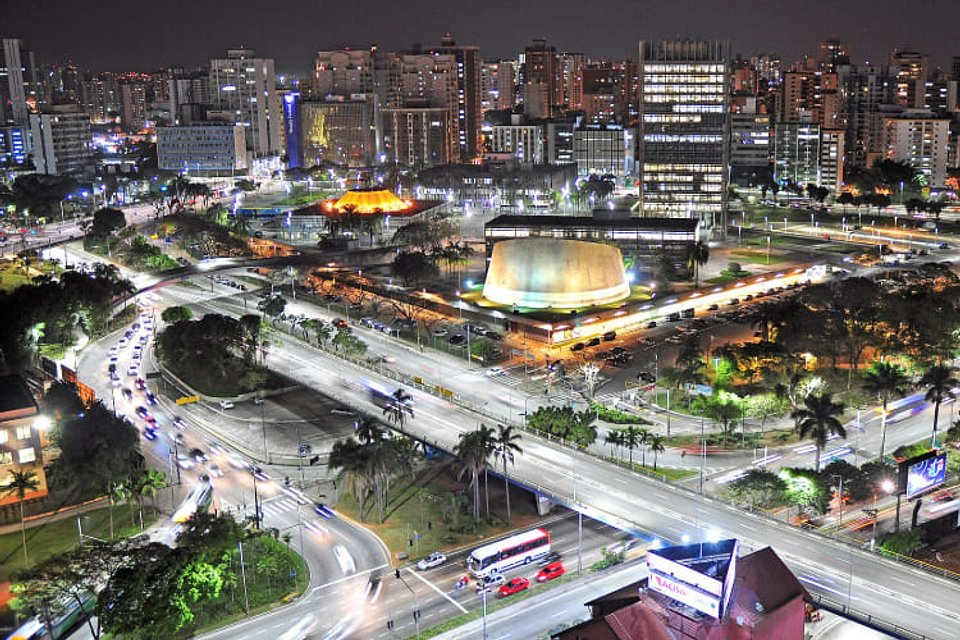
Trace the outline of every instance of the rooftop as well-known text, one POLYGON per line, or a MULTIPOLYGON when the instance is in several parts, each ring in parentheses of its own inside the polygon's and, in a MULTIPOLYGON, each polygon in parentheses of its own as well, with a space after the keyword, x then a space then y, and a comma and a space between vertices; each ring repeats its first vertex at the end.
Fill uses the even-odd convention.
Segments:
POLYGON ((0 376, 0 418, 10 418, 18 416, 5 416, 4 414, 16 412, 29 415, 38 411, 37 403, 21 375, 10 375, 0 376))

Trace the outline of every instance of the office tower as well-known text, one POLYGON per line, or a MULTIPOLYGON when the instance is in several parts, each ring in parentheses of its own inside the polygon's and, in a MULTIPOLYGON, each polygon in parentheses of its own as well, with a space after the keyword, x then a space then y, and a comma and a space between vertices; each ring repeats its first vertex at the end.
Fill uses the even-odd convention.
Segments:
POLYGON ((410 106, 383 109, 382 114, 386 156, 390 162, 417 169, 453 163, 461 159, 460 141, 456 136, 459 126, 452 110, 444 107, 410 106))
POLYGON ((819 170, 821 137, 819 124, 811 122, 780 122, 775 125, 774 147, 775 171, 774 177, 780 183, 794 183, 803 187, 809 183, 820 184, 819 170))
POLYGON ((645 216, 687 217, 696 218, 720 232, 724 229, 727 199, 728 138, 730 107, 729 75, 730 42, 679 40, 675 41, 641 41, 639 51, 640 98, 639 103, 640 213, 645 216))
POLYGON ((883 153, 882 118, 876 117, 882 106, 894 103, 894 90, 895 84, 885 68, 866 65, 862 65, 846 79, 847 111, 847 132, 845 145, 847 165, 864 167, 869 166, 883 153))
POLYGON ((26 49, 23 40, 8 38, 2 40, 2 49, 0 49, 0 126, 9 125, 29 126, 29 111, 28 102, 33 102, 35 106, 41 100, 40 78, 33 52, 26 49))
POLYGON ((730 152, 731 180, 738 184, 746 186, 759 184, 770 175, 771 127, 771 116, 763 111, 763 103, 755 96, 735 97, 731 117, 730 152))
POLYGON ((544 137, 544 127, 539 124, 525 123, 519 114, 514 114, 511 118, 511 124, 497 125, 493 126, 490 144, 492 153, 507 156, 521 164, 544 164, 546 159, 543 141, 544 137))
POLYGON ((922 108, 923 104, 924 87, 929 71, 929 60, 927 55, 908 48, 896 49, 891 53, 889 64, 890 74, 895 80, 895 103, 905 109, 922 108))
POLYGON ((242 125, 218 122, 201 122, 196 124, 165 127, 157 127, 157 142, 158 164, 160 169, 170 171, 188 171, 194 175, 221 176, 231 176, 245 171, 247 167, 245 129, 242 125))
POLYGON ((783 66, 783 62, 782 57, 778 54, 769 53, 751 57, 751 63, 756 70, 760 83, 764 84, 768 87, 772 87, 780 84, 782 78, 783 66))
POLYGON ((526 47, 524 53, 522 92, 525 114, 532 118, 549 118, 553 107, 559 105, 562 94, 560 83, 560 72, 556 50, 554 46, 547 46, 545 39, 535 39, 533 45, 526 47))
POLYGON ((18 126, 14 126, 4 127, 0 126, 0 166, 9 167, 15 165, 21 165, 25 163, 27 159, 28 151, 27 142, 28 144, 29 129, 18 126))
POLYGON ((380 161, 382 126, 380 122, 381 113, 375 94, 357 94, 350 99, 339 96, 329 96, 323 100, 303 100, 299 102, 299 116, 303 165, 310 166, 328 163, 357 167, 366 167, 380 161))
POLYGON ((74 105, 58 105, 49 107, 40 113, 31 114, 30 118, 34 160, 37 172, 52 175, 77 174, 88 172, 92 167, 90 117, 74 105))
POLYGON ((313 78, 304 96, 322 100, 329 95, 348 98, 355 94, 376 94, 379 105, 395 107, 401 105, 399 63, 395 55, 383 52, 374 47, 368 50, 344 50, 322 51, 317 53, 313 78))
POLYGON ((276 77, 273 58, 257 58, 252 50, 229 50, 226 58, 211 60, 209 73, 210 100, 217 108, 231 113, 233 121, 246 127, 247 148, 256 157, 278 155, 282 152, 281 141, 282 112, 276 88, 276 77))
POLYGON ((819 48, 817 61, 818 65, 818 70, 825 73, 838 73, 841 67, 850 66, 850 60, 849 52, 846 44, 836 39, 829 39, 819 43, 819 48))
POLYGON ((839 193, 843 183, 843 179, 845 148, 845 129, 832 129, 822 128, 821 133, 819 168, 820 172, 818 185, 826 188, 835 194, 839 193))
POLYGON ((169 110, 178 119, 182 105, 191 104, 210 104, 209 75, 205 73, 193 73, 191 74, 174 74, 168 81, 168 88, 166 92, 169 102, 169 110))
POLYGON ((950 118, 938 118, 931 112, 923 110, 907 110, 900 114, 884 118, 884 135, 885 145, 884 156, 888 159, 908 163, 924 175, 929 186, 935 188, 944 186, 946 179, 950 118))
POLYGON ((515 103, 517 66, 516 62, 512 60, 503 60, 496 62, 484 62, 481 69, 481 91, 482 97, 481 102, 483 111, 512 109, 515 103))
POLYGON ((79 104, 81 90, 80 85, 84 78, 75 63, 69 62, 64 65, 53 64, 47 67, 44 72, 43 90, 44 94, 44 102, 51 105, 72 104, 79 104))
POLYGON ((138 131, 143 128, 147 118, 147 87, 140 83, 125 83, 120 85, 121 105, 121 125, 126 129, 133 131, 138 131))
POLYGON ((448 32, 442 39, 440 46, 431 48, 432 53, 453 56, 456 62, 457 100, 454 110, 457 119, 459 156, 460 162, 469 162, 480 155, 480 141, 482 117, 481 96, 481 70, 482 62, 478 46, 458 45, 448 32))
POLYGON ((634 173, 634 141, 635 133, 632 128, 625 128, 616 124, 586 124, 573 131, 574 157, 578 170, 578 175, 584 176, 595 175, 610 175, 621 178, 634 173))

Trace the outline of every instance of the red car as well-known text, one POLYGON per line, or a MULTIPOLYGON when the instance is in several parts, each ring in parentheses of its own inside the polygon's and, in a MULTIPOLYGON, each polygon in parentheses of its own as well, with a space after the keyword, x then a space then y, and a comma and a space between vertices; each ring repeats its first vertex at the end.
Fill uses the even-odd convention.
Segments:
POLYGON ((499 594, 502 597, 506 597, 517 593, 527 589, 529 587, 530 583, 529 579, 522 577, 518 577, 512 579, 500 587, 499 594))
POLYGON ((549 581, 564 575, 565 569, 562 562, 554 562, 547 565, 539 571, 536 577, 536 582, 544 582, 549 581))

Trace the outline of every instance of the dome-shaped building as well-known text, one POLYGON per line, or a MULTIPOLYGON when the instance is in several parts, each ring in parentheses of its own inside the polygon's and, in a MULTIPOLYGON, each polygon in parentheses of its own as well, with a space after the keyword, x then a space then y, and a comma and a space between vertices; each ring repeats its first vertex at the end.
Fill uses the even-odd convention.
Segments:
POLYGON ((499 304, 533 308, 575 308, 616 302, 629 296, 630 288, 624 268, 620 250, 614 246, 575 240, 536 237, 501 241, 494 245, 490 264, 483 289, 483 297, 499 304))

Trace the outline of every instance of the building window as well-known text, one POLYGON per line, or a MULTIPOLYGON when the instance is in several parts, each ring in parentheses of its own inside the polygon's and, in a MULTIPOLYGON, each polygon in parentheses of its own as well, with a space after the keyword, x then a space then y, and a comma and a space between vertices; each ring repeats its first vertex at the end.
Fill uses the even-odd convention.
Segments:
POLYGON ((8 441, 9 437, 9 431, 5 429, 1 430, 0 431, 0 444, 6 443, 8 441))
POLYGON ((0 465, 9 465, 13 463, 12 452, 8 451, 0 451, 0 465))
POLYGON ((18 426, 16 429, 16 438, 19 440, 29 440, 31 437, 31 428, 28 424, 23 426, 18 426))
POLYGON ((33 447, 30 447, 19 450, 18 455, 19 462, 22 464, 25 463, 33 462, 36 460, 36 456, 35 451, 33 447))

